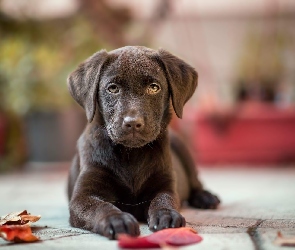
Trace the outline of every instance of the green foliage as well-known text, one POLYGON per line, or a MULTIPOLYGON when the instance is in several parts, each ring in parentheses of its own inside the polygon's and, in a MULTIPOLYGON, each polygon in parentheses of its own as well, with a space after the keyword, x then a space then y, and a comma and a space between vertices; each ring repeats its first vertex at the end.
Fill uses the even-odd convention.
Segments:
POLYGON ((23 115, 35 110, 57 110, 70 104, 72 100, 68 93, 66 82, 67 75, 84 59, 101 48, 101 43, 95 35, 89 23, 81 15, 73 18, 65 20, 39 21, 26 20, 22 22, 13 20, 4 20, 0 18, 0 71, 1 109, 10 112, 23 115))

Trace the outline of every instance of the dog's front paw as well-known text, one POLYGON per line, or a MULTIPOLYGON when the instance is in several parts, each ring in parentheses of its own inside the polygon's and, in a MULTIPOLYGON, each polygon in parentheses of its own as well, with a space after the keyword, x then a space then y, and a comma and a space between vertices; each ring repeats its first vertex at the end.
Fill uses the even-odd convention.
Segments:
POLYGON ((150 216, 148 222, 150 231, 158 231, 162 229, 169 228, 176 228, 185 226, 186 223, 184 218, 180 213, 175 210, 171 209, 158 209, 160 210, 155 210, 150 216))
POLYGON ((132 236, 138 236, 140 233, 139 225, 137 221, 131 214, 127 213, 116 213, 107 216, 102 220, 97 222, 96 227, 95 225, 94 231, 103 235, 110 239, 116 239, 118 235, 122 233, 131 235, 132 236))
POLYGON ((196 208, 207 209, 216 209, 220 202, 219 198, 215 195, 205 190, 193 190, 191 193, 189 198, 188 201, 190 205, 196 208))

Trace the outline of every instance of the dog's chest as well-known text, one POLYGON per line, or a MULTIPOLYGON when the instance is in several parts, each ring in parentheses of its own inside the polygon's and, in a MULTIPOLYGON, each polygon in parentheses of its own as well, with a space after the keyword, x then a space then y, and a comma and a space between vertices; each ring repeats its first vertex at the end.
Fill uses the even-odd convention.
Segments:
POLYGON ((106 137, 101 137, 91 141, 91 152, 89 152, 93 161, 96 162, 97 166, 101 166, 108 171, 110 171, 115 177, 116 182, 118 186, 117 190, 125 190, 118 196, 132 196, 131 198, 136 200, 141 199, 141 194, 153 186, 152 180, 150 177, 156 173, 160 172, 159 169, 163 169, 167 165, 169 165, 166 149, 161 142, 154 141, 152 144, 139 148, 127 148, 119 144, 115 145, 106 137))
POLYGON ((131 193, 135 196, 139 195, 142 190, 142 187, 147 185, 145 185, 149 178, 149 177, 153 172, 154 168, 150 166, 148 162, 146 162, 144 155, 133 155, 128 154, 121 156, 122 157, 118 160, 118 164, 116 169, 116 173, 120 179, 121 183, 130 189, 131 193))

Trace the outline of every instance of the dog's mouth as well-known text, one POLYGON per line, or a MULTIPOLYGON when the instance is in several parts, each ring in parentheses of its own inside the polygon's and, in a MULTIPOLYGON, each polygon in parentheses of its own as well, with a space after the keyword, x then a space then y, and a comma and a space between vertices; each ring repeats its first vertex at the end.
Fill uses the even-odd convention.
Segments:
POLYGON ((109 133, 109 135, 112 141, 116 144, 120 144, 126 147, 133 148, 137 148, 142 147, 154 140, 156 139, 156 136, 154 136, 142 135, 141 133, 137 132, 133 132, 126 134, 122 134, 118 135, 111 133, 109 133))

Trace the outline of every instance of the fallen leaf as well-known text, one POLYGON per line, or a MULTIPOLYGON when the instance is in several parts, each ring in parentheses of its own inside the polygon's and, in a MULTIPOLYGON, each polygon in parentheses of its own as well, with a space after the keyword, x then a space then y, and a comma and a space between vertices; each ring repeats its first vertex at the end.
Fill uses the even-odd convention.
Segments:
POLYGON ((286 237, 283 236, 281 232, 278 232, 277 234, 277 238, 275 239, 274 244, 281 246, 295 246, 295 236, 286 238, 286 237))
POLYGON ((20 243, 18 242, 33 242, 39 240, 34 234, 33 236, 31 229, 29 225, 34 222, 38 221, 41 217, 42 216, 36 216, 29 214, 26 210, 22 210, 24 211, 10 213, 0 218, 0 237, 8 241, 20 243))
POLYGON ((164 240, 164 241, 167 245, 178 246, 182 246, 200 242, 202 239, 202 237, 198 235, 196 231, 194 229, 187 227, 184 227, 180 228, 171 228, 159 231, 156 233, 149 235, 149 240, 153 242, 160 242, 164 240))
POLYGON ((42 217, 39 215, 37 216, 28 214, 26 215, 21 215, 22 221, 26 223, 32 223, 37 221, 42 217))
POLYGON ((118 237, 118 243, 119 247, 124 248, 158 248, 161 246, 157 243, 155 243, 148 241, 147 236, 145 237, 133 237, 126 234, 120 234, 118 237))
POLYGON ((25 242, 34 242, 39 240, 39 238, 32 234, 32 232, 30 226, 26 225, 4 225, 0 226, 0 237, 1 237, 5 240, 18 243, 25 242))
POLYGON ((185 227, 181 228, 172 228, 166 229, 159 231, 147 236, 141 237, 132 237, 128 235, 124 234, 119 235, 118 239, 118 243, 119 247, 124 248, 158 248, 162 246, 183 246, 192 244, 200 242, 202 239, 202 237, 198 235, 196 231, 191 228, 185 227))
POLYGON ((38 216, 30 215, 26 210, 22 210, 24 211, 10 213, 0 218, 0 226, 5 225, 25 225, 34 222, 38 221, 41 217, 39 214, 38 216))

